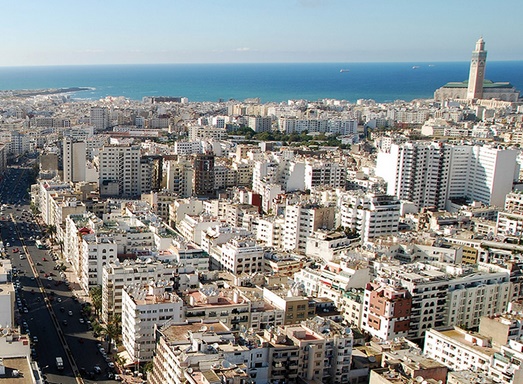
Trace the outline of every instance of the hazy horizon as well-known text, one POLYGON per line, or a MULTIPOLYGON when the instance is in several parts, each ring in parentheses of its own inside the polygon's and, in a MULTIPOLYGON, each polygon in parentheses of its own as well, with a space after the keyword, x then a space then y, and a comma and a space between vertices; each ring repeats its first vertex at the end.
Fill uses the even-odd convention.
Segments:
POLYGON ((473 3, 444 0, 436 2, 414 2, 407 0, 377 0, 370 2, 351 0, 266 0, 262 2, 251 0, 158 0, 152 3, 135 0, 92 1, 88 3, 57 0, 53 2, 7 2, 2 6, 3 16, 0 31, 4 37, 0 66, 30 66, 156 64, 306 63, 395 62, 456 62, 468 60, 478 38, 484 37, 489 61, 523 61, 523 41, 515 31, 523 11, 523 2, 518 0, 504 0, 502 16, 492 17, 494 4, 487 0, 478 0, 473 3))

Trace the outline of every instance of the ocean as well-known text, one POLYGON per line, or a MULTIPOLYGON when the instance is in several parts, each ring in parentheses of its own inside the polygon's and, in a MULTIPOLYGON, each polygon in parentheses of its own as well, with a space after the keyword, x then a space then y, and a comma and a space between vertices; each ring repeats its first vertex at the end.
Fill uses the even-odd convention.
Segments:
MULTIPOLYGON (((240 100, 258 97, 263 102, 279 102, 295 99, 317 100, 325 98, 339 99, 354 102, 358 99, 373 99, 379 102, 387 102, 400 99, 408 101, 418 98, 431 98, 435 89, 450 81, 461 81, 468 78, 469 62, 436 62, 432 63, 297 63, 253 64, 178 64, 132 65, 62 66, 22 67, 0 67, 0 90, 87 87, 91 89, 71 94, 74 98, 95 100, 109 96, 121 96, 134 100, 140 100, 146 96, 159 96, 186 97, 192 102, 227 100, 231 99, 240 100)), ((523 61, 487 62, 486 78, 495 81, 510 81, 518 90, 523 91, 523 61)))

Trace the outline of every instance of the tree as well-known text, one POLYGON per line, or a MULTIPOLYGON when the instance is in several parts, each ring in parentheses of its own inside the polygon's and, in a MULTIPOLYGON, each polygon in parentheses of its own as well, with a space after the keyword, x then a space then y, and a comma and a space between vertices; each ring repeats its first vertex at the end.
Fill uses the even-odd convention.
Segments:
POLYGON ((101 285, 98 285, 90 289, 89 294, 92 300, 92 304, 93 304, 95 310, 95 314, 98 316, 101 312, 102 304, 102 289, 101 285))
POLYGON ((56 225, 52 224, 47 227, 46 232, 52 242, 54 243, 55 238, 57 231, 56 225))
POLYGON ((117 345, 120 343, 121 327, 121 322, 119 316, 115 316, 111 321, 101 327, 101 335, 104 337, 108 344, 108 352, 110 353, 112 349, 111 346, 113 342, 117 345))

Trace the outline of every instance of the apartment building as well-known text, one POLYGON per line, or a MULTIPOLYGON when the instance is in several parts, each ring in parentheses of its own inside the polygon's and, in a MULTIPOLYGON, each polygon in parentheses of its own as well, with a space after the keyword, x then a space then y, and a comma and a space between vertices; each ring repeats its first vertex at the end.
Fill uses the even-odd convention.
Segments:
POLYGON ((466 331, 457 327, 454 326, 439 330, 430 329, 426 332, 423 352, 426 356, 446 365, 449 369, 457 371, 466 370, 479 371, 488 372, 493 356, 499 349, 493 348, 488 338, 479 334, 466 331))
POLYGON ((407 289, 412 297, 412 306, 410 314, 410 326, 408 332, 408 339, 421 339, 426 330, 453 324, 462 324, 468 327, 479 326, 480 317, 505 312, 510 299, 511 285, 508 272, 475 272, 469 267, 462 270, 453 270, 454 274, 450 274, 443 268, 421 263, 385 267, 377 272, 379 279, 385 283, 407 289))
POLYGON ((257 133, 263 132, 267 132, 272 130, 272 118, 270 117, 258 116, 249 116, 248 119, 248 126, 252 129, 257 133))
POLYGON ((247 338, 242 340, 242 345, 235 342, 235 336, 220 322, 190 322, 181 324, 170 323, 162 327, 158 327, 156 333, 158 342, 155 356, 153 362, 153 369, 149 379, 152 384, 177 384, 202 382, 223 383, 238 383, 250 380, 256 383, 266 383, 269 379, 268 350, 255 347, 255 343, 251 336, 243 335, 247 338))
POLYGON ((331 206, 322 206, 311 204, 296 204, 285 206, 285 227, 283 231, 283 240, 282 245, 284 250, 305 252, 307 243, 307 238, 320 228, 329 230, 334 228, 335 222, 335 207, 331 206))
POLYGON ((103 321, 107 323, 113 316, 122 316, 122 300, 123 290, 125 286, 134 286, 146 283, 152 281, 173 281, 178 269, 172 265, 160 262, 156 262, 144 263, 144 262, 128 260, 122 263, 119 262, 109 263, 104 266, 102 274, 102 309, 101 316, 103 321))
POLYGON ((311 189, 318 186, 327 186, 335 188, 345 187, 346 181, 346 168, 340 163, 332 161, 307 161, 305 167, 305 189, 311 189))
POLYGON ((220 268, 236 275, 247 274, 251 274, 259 272, 263 272, 264 266, 264 252, 263 247, 257 245, 253 239, 236 239, 234 238, 221 245, 221 253, 219 263, 220 268))
POLYGON ((374 283, 368 283, 365 288, 364 295, 364 303, 363 312, 362 329, 371 335, 381 340, 392 340, 399 337, 407 337, 410 324, 410 316, 412 308, 412 298, 407 289, 374 283))
POLYGON ((156 342, 155 337, 155 328, 163 325, 169 321, 178 322, 182 322, 184 318, 182 300, 171 290, 173 282, 157 281, 158 282, 141 285, 124 287, 122 291, 122 343, 131 360, 131 361, 144 362, 152 360, 156 342))
POLYGON ((142 184, 141 179, 146 176, 141 173, 141 150, 139 145, 104 145, 100 151, 99 158, 99 183, 101 196, 138 197, 144 192, 150 192, 150 190, 141 191, 142 184))
POLYGON ((206 285, 197 290, 194 290, 184 293, 183 297, 185 304, 185 317, 190 320, 198 319, 202 321, 220 321, 229 328, 233 328, 239 330, 241 326, 249 330, 250 321, 251 305, 250 301, 235 288, 228 287, 219 287, 216 285, 206 285))
POLYGON ((384 194, 372 193, 357 192, 349 194, 345 194, 339 208, 339 215, 340 225, 345 228, 356 232, 364 243, 377 237, 397 234, 398 232, 401 207, 400 200, 394 196, 384 194))
POLYGON ((104 107, 93 106, 90 110, 90 124, 94 126, 96 131, 102 131, 109 127, 110 123, 110 112, 108 108, 104 107))
MULTIPOLYGON (((2 260, 0 267, 0 307, 3 309, 0 313, 0 324, 6 328, 11 328, 15 327, 15 289, 19 289, 20 285, 19 283, 13 283, 13 269, 10 261, 2 260)), ((21 310, 21 305, 19 305, 19 309, 21 310)))
POLYGON ((63 173, 63 182, 75 182, 86 181, 86 145, 85 141, 77 141, 70 137, 64 136, 62 143, 63 173))
POLYGON ((382 152, 378 154, 376 173, 387 181, 388 186, 387 193, 396 196, 400 199, 414 202, 419 208, 428 207, 445 208, 449 199, 464 198, 490 205, 503 206, 506 194, 512 190, 512 183, 518 171, 516 163, 517 151, 513 150, 484 146, 454 145, 438 143, 406 143, 401 145, 393 144, 388 153, 382 152))
POLYGON ((194 170, 190 161, 183 157, 179 157, 176 159, 166 159, 164 163, 165 181, 166 189, 170 192, 182 198, 192 196, 193 192, 193 186, 194 170))
POLYGON ((277 249, 282 247, 282 233, 285 226, 285 218, 278 216, 266 216, 262 217, 258 217, 255 221, 256 221, 256 240, 259 241, 268 247, 272 247, 277 249))
POLYGON ((215 188, 215 174, 214 170, 215 166, 215 156, 207 154, 200 154, 194 156, 193 167, 194 171, 193 178, 193 191, 196 196, 203 197, 214 197, 216 193, 215 188))

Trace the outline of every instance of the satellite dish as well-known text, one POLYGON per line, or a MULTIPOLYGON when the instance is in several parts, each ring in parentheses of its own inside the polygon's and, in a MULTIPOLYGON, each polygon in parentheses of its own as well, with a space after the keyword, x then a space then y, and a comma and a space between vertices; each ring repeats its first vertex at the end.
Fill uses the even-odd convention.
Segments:
POLYGON ((417 376, 415 379, 417 383, 422 383, 424 380, 422 376, 417 376))
POLYGON ((203 332, 206 332, 208 330, 207 326, 203 325, 205 326, 202 326, 200 330, 203 332))
POLYGON ((193 369, 192 368, 188 368, 187 371, 190 375, 191 374, 193 373, 193 369))
POLYGON ((222 367, 225 369, 227 369, 231 367, 231 363, 229 361, 225 360, 223 360, 222 363, 222 367))
POLYGON ((3 329, 2 332, 3 335, 7 335, 9 332, 9 330, 7 329, 3 329))
POLYGON ((219 347, 219 344, 217 343, 213 343, 212 346, 216 351, 219 347))

